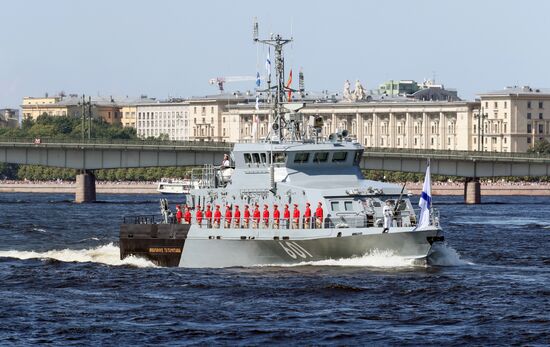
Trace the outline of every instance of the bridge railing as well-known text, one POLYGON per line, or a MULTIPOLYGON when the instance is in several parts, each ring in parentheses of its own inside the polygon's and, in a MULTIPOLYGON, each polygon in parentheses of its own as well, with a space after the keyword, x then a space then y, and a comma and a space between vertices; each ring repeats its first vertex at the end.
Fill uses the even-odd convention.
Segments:
POLYGON ((38 138, 27 138, 5 137, 0 137, 0 143, 29 144, 36 145, 59 144, 99 145, 125 145, 148 146, 176 146, 199 147, 217 148, 228 151, 232 149, 233 144, 224 142, 210 142, 188 141, 152 140, 154 139, 133 139, 129 140, 125 139, 104 139, 100 138, 88 139, 69 139, 47 138, 42 137, 38 138))
POLYGON ((550 155, 541 153, 521 152, 508 152, 486 151, 474 151, 452 150, 417 149, 386 148, 380 147, 366 147, 364 156, 368 156, 369 152, 396 154, 412 154, 425 156, 429 157, 430 155, 437 156, 449 156, 472 157, 476 157, 485 158, 489 157, 498 158, 537 158, 550 159, 550 155))

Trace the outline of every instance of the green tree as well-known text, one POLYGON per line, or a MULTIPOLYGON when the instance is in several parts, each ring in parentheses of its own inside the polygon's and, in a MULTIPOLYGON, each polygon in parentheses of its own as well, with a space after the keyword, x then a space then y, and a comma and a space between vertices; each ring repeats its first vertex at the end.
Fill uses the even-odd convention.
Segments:
POLYGON ((534 145, 530 148, 528 150, 529 153, 546 154, 550 154, 550 142, 545 139, 537 141, 536 141, 534 145))

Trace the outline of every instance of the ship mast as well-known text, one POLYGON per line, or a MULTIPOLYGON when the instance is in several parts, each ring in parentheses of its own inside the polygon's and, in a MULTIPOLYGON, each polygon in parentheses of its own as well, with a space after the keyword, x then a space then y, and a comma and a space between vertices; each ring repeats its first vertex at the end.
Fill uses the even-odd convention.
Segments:
POLYGON ((287 126, 284 115, 286 113, 284 105, 285 101, 291 101, 286 99, 286 93, 284 71, 284 65, 283 46, 293 41, 293 38, 285 39, 278 34, 272 35, 270 39, 259 39, 258 23, 255 19, 254 24, 254 32, 253 41, 256 43, 260 43, 274 48, 275 54, 275 83, 272 87, 271 75, 268 71, 267 76, 267 89, 261 92, 268 92, 268 99, 272 100, 273 106, 272 110, 274 119, 267 136, 266 140, 273 140, 272 131, 279 142, 284 142, 284 133, 283 131, 287 126))

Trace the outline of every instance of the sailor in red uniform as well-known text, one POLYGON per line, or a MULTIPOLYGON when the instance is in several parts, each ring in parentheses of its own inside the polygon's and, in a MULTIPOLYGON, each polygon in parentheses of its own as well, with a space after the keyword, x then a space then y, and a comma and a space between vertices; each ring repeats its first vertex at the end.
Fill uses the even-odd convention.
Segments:
POLYGON ((214 228, 219 228, 220 226, 221 220, 221 216, 220 205, 216 205, 216 208, 214 212, 214 228))
POLYGON ((298 229, 299 227, 300 212, 298 208, 298 204, 294 203, 293 216, 293 229, 298 229))
POLYGON ((208 203, 205 211, 205 215, 207 222, 207 227, 210 228, 212 227, 212 214, 211 207, 208 203))
POLYGON ((241 213, 238 205, 235 205, 234 222, 234 227, 236 228, 240 228, 241 226, 241 213))
POLYGON ((253 228, 256 229, 259 227, 260 219, 260 215, 259 206, 257 203, 253 212, 253 228))
POLYGON ((284 208, 283 215, 283 228, 288 229, 290 224, 290 216, 289 205, 287 204, 286 203, 284 208))
POLYGON ((181 224, 182 218, 183 218, 183 214, 181 210, 180 205, 176 205, 176 216, 177 224, 181 224))
POLYGON ((225 219, 225 228, 230 228, 231 226, 232 213, 232 209, 231 205, 227 204, 226 206, 225 219))
POLYGON ((278 209, 278 205, 276 204, 274 204, 273 219, 273 228, 274 228, 278 229, 279 227, 280 216, 280 212, 278 209))
POLYGON ((196 220, 199 227, 202 227, 203 213, 200 205, 197 205, 196 208, 196 220))
POLYGON ((184 220, 186 224, 190 224, 191 222, 191 213, 188 206, 185 207, 184 220))
POLYGON ((304 228, 307 229, 311 227, 311 221, 312 213, 310 207, 310 203, 308 202, 306 202, 306 206, 304 214, 304 228))
POLYGON ((245 228, 249 228, 250 216, 250 214, 249 205, 245 204, 244 216, 243 221, 243 227, 245 228))
POLYGON ((264 208, 262 216, 263 218, 263 222, 264 228, 268 228, 269 226, 269 220, 270 214, 268 208, 269 206, 266 204, 264 204, 264 208))
POLYGON ((315 216, 316 218, 316 228, 320 228, 322 227, 323 215, 323 211, 322 204, 320 201, 316 210, 315 216))

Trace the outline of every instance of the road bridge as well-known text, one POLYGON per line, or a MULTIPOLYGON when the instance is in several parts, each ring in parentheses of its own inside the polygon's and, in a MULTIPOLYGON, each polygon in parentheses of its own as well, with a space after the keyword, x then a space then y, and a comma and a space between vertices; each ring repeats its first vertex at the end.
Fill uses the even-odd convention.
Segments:
POLYGON ((431 173, 448 176, 467 177, 468 179, 465 184, 464 194, 466 203, 480 203, 481 199, 479 178, 488 177, 504 177, 508 176, 533 177, 550 176, 550 156, 533 153, 513 153, 441 150, 425 150, 378 148, 366 148, 364 156, 361 164, 364 169, 419 173, 425 172, 428 158, 430 159, 431 173))
MULTIPOLYGON (((224 154, 231 150, 232 144, 211 142, 129 141, 118 140, 112 141, 99 139, 80 142, 76 140, 46 140, 36 141, 32 139, 0 139, 0 162, 20 164, 39 165, 78 169, 81 173, 77 177, 77 185, 76 202, 95 201, 95 178, 92 170, 101 169, 178 166, 200 166, 206 164, 220 164, 224 154)), ((465 202, 470 203, 480 203, 480 189, 479 178, 488 177, 521 176, 533 177, 550 176, 550 157, 536 154, 524 153, 479 152, 377 148, 366 148, 360 167, 367 169, 419 173, 425 172, 428 157, 431 161, 431 173, 436 174, 469 178, 465 185, 465 202)))
POLYGON ((74 140, 0 139, 0 162, 31 165, 38 165, 76 169, 80 171, 76 178, 76 202, 88 202, 95 201, 95 177, 92 170, 103 169, 181 166, 199 166, 207 164, 220 165, 224 153, 229 153, 232 145, 224 143, 178 142, 164 141, 132 141, 116 140, 112 141, 99 139, 82 141, 74 140))

